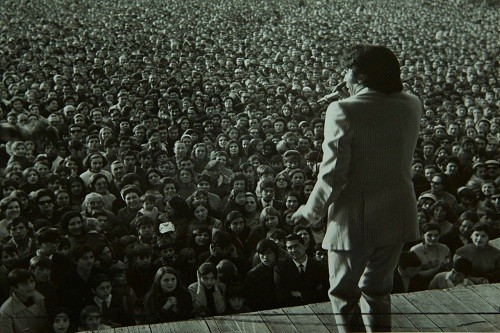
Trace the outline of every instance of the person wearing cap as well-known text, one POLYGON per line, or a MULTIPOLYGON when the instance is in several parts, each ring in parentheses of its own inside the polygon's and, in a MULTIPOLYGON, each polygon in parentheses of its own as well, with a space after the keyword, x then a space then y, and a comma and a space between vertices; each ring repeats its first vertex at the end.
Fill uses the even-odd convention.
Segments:
POLYGON ((117 218, 121 224, 126 226, 126 229, 130 227, 131 223, 136 216, 139 211, 142 207, 140 198, 142 193, 139 187, 135 185, 125 185, 120 192, 122 199, 126 202, 126 207, 119 210, 117 214, 117 218))
POLYGON ((457 189, 457 196, 459 204, 460 211, 468 211, 468 210, 472 211, 476 209, 477 207, 478 197, 475 191, 471 188, 464 186, 462 186, 457 189))
POLYGON ((487 160, 485 163, 486 168, 487 172, 487 179, 492 180, 498 185, 499 183, 500 185, 500 162, 497 160, 487 160))
POLYGON ((221 197, 226 197, 230 190, 230 179, 226 176, 224 176, 221 172, 222 165, 220 161, 216 160, 210 160, 205 167, 205 171, 202 174, 206 172, 210 177, 210 189, 219 189, 217 194, 221 197))
POLYGON ((328 225, 322 246, 328 250, 330 278, 330 297, 336 321, 341 331, 380 330, 391 330, 390 293, 392 289, 392 276, 404 243, 418 238, 417 210, 413 185, 411 181, 411 166, 419 132, 422 104, 417 97, 402 92, 399 63, 393 52, 382 46, 356 45, 346 50, 343 62, 346 72, 345 78, 351 97, 330 104, 326 113, 323 148, 323 157, 317 182, 306 204, 298 209, 292 218, 295 223, 309 225, 318 223, 328 210, 328 225))

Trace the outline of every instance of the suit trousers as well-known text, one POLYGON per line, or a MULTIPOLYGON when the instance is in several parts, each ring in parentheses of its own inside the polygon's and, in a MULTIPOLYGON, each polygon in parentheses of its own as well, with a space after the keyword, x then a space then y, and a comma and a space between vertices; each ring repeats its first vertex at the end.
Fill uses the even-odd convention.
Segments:
POLYGON ((329 295, 332 305, 333 312, 340 332, 381 331, 391 331, 391 310, 390 293, 392 289, 394 271, 397 266, 404 242, 387 246, 359 248, 347 251, 329 250, 328 257, 330 286, 329 295))

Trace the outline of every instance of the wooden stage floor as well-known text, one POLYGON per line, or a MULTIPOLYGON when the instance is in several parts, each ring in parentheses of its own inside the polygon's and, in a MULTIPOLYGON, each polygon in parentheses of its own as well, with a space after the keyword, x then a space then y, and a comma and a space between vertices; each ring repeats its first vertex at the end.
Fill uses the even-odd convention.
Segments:
MULTIPOLYGON (((484 332, 500 332, 500 284, 493 284, 454 289, 426 291, 392 296, 393 326, 393 331, 407 331, 484 332)), ((223 316, 180 322, 126 327, 101 331, 107 333, 162 333, 166 332, 207 333, 284 333, 302 332, 325 333, 338 332, 331 310, 330 303, 318 303, 305 306, 278 309, 231 316, 223 316)))

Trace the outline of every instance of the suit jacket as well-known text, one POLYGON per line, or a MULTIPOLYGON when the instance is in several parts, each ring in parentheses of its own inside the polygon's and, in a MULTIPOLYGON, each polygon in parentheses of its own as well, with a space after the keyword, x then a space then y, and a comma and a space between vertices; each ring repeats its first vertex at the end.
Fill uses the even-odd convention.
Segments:
POLYGON ((308 258, 303 280, 301 277, 297 267, 291 258, 287 258, 286 260, 278 262, 275 267, 274 274, 276 297, 280 306, 285 307, 294 306, 327 301, 329 281, 327 268, 310 258, 308 258), (290 291, 300 291, 301 297, 293 297, 290 291))
POLYGON ((14 294, 6 300, 0 308, 0 331, 5 333, 28 332, 40 333, 47 332, 47 314, 43 295, 35 291, 34 298, 34 303, 28 307, 19 300, 14 294))
POLYGON ((382 246, 418 239, 417 209, 411 174, 411 166, 419 132, 419 123, 423 107, 417 97, 402 92, 387 95, 364 87, 355 95, 343 100, 332 103, 327 110, 324 129, 323 156, 316 184, 304 209, 304 216, 310 222, 318 222, 328 210, 328 226, 323 242, 323 248, 330 250, 349 250, 362 246, 382 246))

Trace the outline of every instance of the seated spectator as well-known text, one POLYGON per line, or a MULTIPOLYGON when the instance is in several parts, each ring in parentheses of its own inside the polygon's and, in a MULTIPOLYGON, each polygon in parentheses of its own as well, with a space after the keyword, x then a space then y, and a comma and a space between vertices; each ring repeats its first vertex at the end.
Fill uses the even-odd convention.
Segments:
POLYGON ((459 248, 456 252, 454 259, 465 258, 472 262, 473 268, 470 279, 474 284, 491 283, 496 283, 500 281, 500 251, 489 244, 491 229, 486 223, 477 223, 472 229, 471 239, 472 243, 459 248))
POLYGON ((453 265, 451 271, 438 273, 432 280, 429 285, 429 290, 434 289, 445 289, 457 287, 465 287, 475 285, 468 279, 472 271, 472 264, 469 259, 463 258, 458 258, 453 261, 453 265))
POLYGON ((193 306, 190 294, 183 284, 175 270, 169 267, 161 267, 155 275, 151 288, 145 297, 145 323, 157 323, 168 322, 189 319, 192 315, 193 306))
POLYGON ((225 297, 226 285, 219 281, 216 267, 211 263, 202 263, 198 269, 197 274, 197 281, 190 285, 188 289, 190 293, 195 317, 203 317, 223 314, 226 309, 226 302, 225 297))
POLYGON ((296 234, 292 234, 286 237, 285 243, 286 249, 290 254, 290 258, 276 264, 274 275, 274 279, 276 288, 276 295, 279 305, 283 307, 301 305, 318 302, 323 302, 327 300, 329 282, 326 268, 307 256, 304 239, 300 236, 296 234))
POLYGON ((392 293, 403 293, 426 290, 428 286, 426 278, 425 278, 418 274, 421 269, 422 262, 419 257, 415 252, 405 251, 401 253, 398 266, 394 274, 393 287, 392 293))
POLYGON ((105 274, 98 274, 94 276, 90 282, 92 291, 94 295, 93 299, 88 300, 88 305, 96 305, 100 310, 101 318, 101 322, 111 327, 117 327, 134 325, 135 323, 133 313, 127 311, 123 302, 123 298, 117 297, 113 297, 111 278, 105 274))
POLYGON ((97 331, 112 328, 109 326, 101 323, 101 319, 100 310, 97 306, 93 305, 87 305, 82 309, 79 317, 81 325, 78 329, 78 331, 97 331))
POLYGON ((253 311, 249 307, 245 305, 245 299, 243 285, 242 283, 235 283, 227 288, 226 294, 227 302, 227 306, 225 314, 227 315, 231 315, 250 312, 253 311))
POLYGON ((256 251, 257 251, 260 263, 258 264, 247 273, 244 281, 245 299, 246 299, 245 303, 254 311, 271 309, 277 307, 277 303, 274 278, 274 268, 278 260, 280 250, 277 244, 273 241, 269 239, 264 239, 257 244, 256 251))
POLYGON ((446 245, 439 243, 440 229, 439 225, 434 223, 428 223, 423 225, 420 231, 422 242, 412 247, 410 251, 416 253, 421 261, 420 270, 418 274, 422 277, 427 279, 429 283, 435 275, 440 272, 448 269, 450 264, 450 250, 446 245))
POLYGON ((47 321, 47 314, 43 295, 38 292, 35 287, 35 281, 32 274, 23 269, 15 269, 9 273, 8 278, 9 283, 12 288, 12 294, 3 304, 0 308, 0 323, 1 331, 6 333, 27 332, 46 332, 47 328, 46 319, 47 321))
POLYGON ((63 308, 57 308, 53 313, 49 314, 49 319, 48 321, 49 325, 49 329, 53 330, 50 332, 60 333, 64 333, 73 332, 74 330, 71 324, 68 313, 69 313, 67 309, 63 308))

